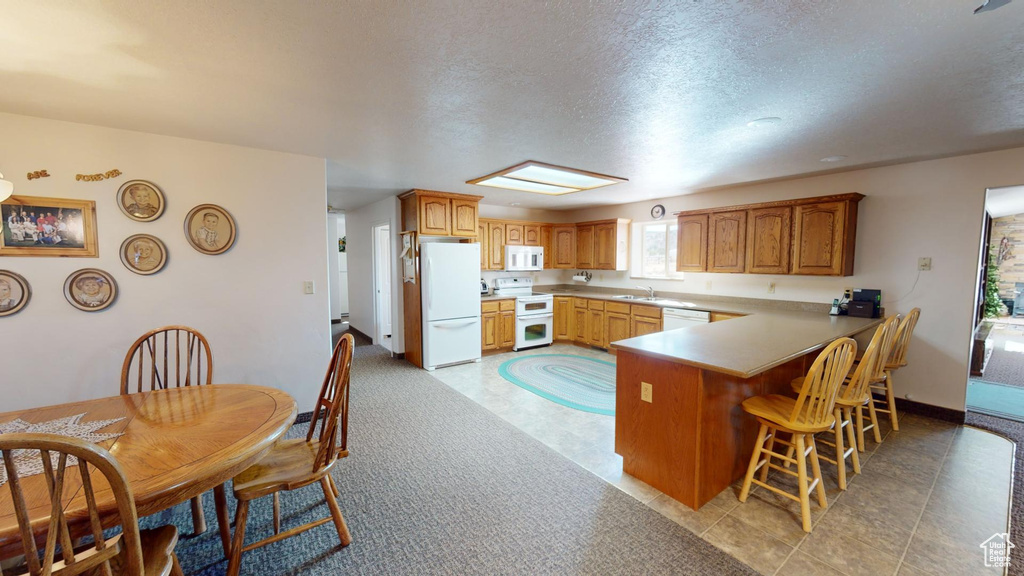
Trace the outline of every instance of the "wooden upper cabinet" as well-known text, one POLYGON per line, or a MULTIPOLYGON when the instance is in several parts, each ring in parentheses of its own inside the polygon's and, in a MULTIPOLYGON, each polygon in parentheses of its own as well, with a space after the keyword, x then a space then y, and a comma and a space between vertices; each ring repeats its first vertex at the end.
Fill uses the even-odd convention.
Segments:
POLYGON ((594 269, 615 270, 617 262, 616 253, 617 248, 616 237, 616 224, 613 222, 597 224, 594 227, 594 250, 595 260, 594 269))
POLYGON ((539 225, 540 245, 544 251, 544 269, 553 269, 553 264, 554 256, 552 234, 552 225, 539 225))
POLYGON ((488 230, 487 223, 482 220, 478 220, 478 229, 477 240, 480 245, 480 264, 481 270, 485 270, 489 269, 489 251, 488 249, 489 245, 488 230))
POLYGON ((419 200, 419 228, 418 232, 422 235, 432 235, 449 236, 451 232, 451 203, 450 198, 426 196, 421 196, 419 200))
POLYGON ((543 226, 537 225, 523 225, 523 243, 528 246, 542 246, 541 230, 543 226))
POLYGON ((747 216, 746 272, 761 274, 789 274, 791 229, 793 208, 788 206, 749 209, 747 216))
POLYGON ((711 272, 744 272, 747 224, 747 211, 740 210, 731 212, 719 212, 713 213, 709 216, 707 269, 711 272))
POLYGON ((504 270, 505 229, 505 225, 501 222, 490 221, 487 225, 488 233, 488 269, 493 270, 504 270))
POLYGON ((551 267, 555 269, 571 269, 576 268, 576 227, 573 225, 556 225, 551 227, 552 243, 552 247, 550 255, 546 251, 545 258, 545 262, 551 262, 551 267))
POLYGON ((471 238, 478 237, 478 203, 482 196, 476 196, 415 189, 400 195, 403 231, 415 231, 421 236, 441 236, 471 238))
POLYGON ((794 207, 793 244, 793 273, 811 275, 852 275, 856 219, 856 205, 848 202, 829 202, 825 203, 803 205, 794 207))
POLYGON ((451 199, 451 235, 459 237, 475 237, 478 233, 478 201, 474 200, 451 199))
POLYGON ((524 225, 520 224, 505 224, 505 243, 508 245, 524 245, 524 225))
POLYGON ((596 264, 594 250, 594 239, 595 227, 592 223, 587 225, 576 225, 576 255, 574 267, 584 269, 593 269, 596 264))
POLYGON ((677 226, 677 271, 692 272, 702 272, 707 270, 708 214, 698 214, 696 215, 682 215, 678 217, 677 226))

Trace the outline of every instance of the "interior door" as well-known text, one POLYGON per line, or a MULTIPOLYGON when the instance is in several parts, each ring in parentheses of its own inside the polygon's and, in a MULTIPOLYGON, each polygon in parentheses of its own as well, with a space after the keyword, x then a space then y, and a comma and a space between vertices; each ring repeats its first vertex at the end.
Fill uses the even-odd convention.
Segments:
POLYGON ((375 227, 376 288, 378 331, 376 337, 379 342, 392 335, 391 300, 391 241, 389 224, 375 227))

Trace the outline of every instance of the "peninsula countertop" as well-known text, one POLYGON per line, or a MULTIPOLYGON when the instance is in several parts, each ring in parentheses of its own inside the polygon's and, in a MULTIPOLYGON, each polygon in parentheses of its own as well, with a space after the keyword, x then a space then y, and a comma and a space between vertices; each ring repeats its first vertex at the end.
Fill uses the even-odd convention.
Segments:
POLYGON ((748 315, 724 321, 698 325, 691 327, 648 334, 611 343, 613 348, 645 356, 658 358, 743 378, 749 378, 821 348, 836 338, 851 337, 880 323, 882 319, 860 318, 845 316, 830 316, 826 313, 786 310, 748 309, 748 315))

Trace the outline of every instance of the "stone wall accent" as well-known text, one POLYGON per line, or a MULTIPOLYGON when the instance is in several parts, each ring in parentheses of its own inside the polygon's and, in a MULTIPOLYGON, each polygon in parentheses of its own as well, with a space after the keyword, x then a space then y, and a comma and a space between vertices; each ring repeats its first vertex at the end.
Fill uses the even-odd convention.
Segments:
POLYGON ((1006 239, 1002 260, 999 264, 1000 276, 1000 298, 1005 299, 1013 299, 1015 283, 1020 282, 1024 283, 1024 213, 993 219, 992 226, 991 242, 999 247, 1005 237, 1006 239))

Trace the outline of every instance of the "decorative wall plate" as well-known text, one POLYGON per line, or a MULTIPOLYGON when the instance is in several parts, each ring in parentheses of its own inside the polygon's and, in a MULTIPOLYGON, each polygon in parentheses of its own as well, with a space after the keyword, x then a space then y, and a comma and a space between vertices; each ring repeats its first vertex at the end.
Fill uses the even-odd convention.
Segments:
POLYGON ((154 236, 146 234, 138 234, 129 237, 122 244, 120 250, 121 261, 130 271, 142 275, 148 275, 158 273, 167 263, 167 249, 163 242, 154 236))
POLYGON ((6 270, 0 270, 0 317, 9 316, 15 314, 25 307, 29 301, 31 296, 31 290, 27 280, 19 274, 6 270))
POLYGON ((231 215, 222 207, 212 204, 203 204, 193 208, 186 217, 184 223, 184 232, 189 243, 199 252, 210 255, 220 254, 230 249, 235 241, 236 231, 235 223, 231 215))
POLYGON ((118 290, 114 278, 106 272, 98 269, 88 268, 76 271, 69 275, 64 285, 64 294, 69 303, 76 308, 89 312, 100 311, 110 306, 116 299, 118 290))
POLYGON ((118 206, 125 215, 134 220, 142 222, 147 222, 155 220, 161 216, 165 207, 165 200, 163 194, 155 184, 144 180, 131 180, 124 183, 118 190, 116 197, 118 206))

